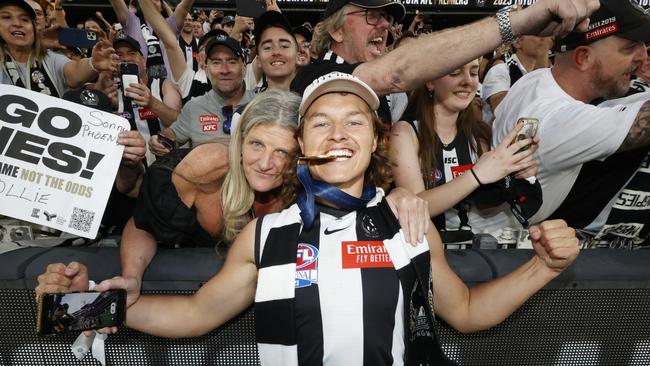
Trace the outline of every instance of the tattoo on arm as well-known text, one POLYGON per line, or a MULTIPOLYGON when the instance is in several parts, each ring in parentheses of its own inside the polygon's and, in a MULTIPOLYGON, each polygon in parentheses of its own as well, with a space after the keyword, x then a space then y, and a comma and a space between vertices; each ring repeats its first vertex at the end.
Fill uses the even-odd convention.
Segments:
POLYGON ((646 101, 640 109, 634 122, 630 128, 627 136, 617 151, 626 151, 641 147, 648 146, 650 145, 650 101, 646 101))

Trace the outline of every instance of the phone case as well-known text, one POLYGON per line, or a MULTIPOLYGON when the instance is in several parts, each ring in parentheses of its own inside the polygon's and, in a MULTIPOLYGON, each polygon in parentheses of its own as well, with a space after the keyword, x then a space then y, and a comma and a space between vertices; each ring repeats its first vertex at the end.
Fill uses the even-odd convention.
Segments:
POLYGON ((104 292, 77 292, 53 294, 45 294, 39 299, 36 329, 37 335, 52 335, 84 330, 95 329, 120 325, 125 321, 126 303, 126 290, 111 290, 104 292))
POLYGON ((139 83, 139 78, 138 76, 139 72, 138 65, 133 63, 121 63, 120 66, 122 92, 124 96, 129 97, 126 92, 126 88, 128 88, 132 83, 137 84, 139 83))
POLYGON ((238 15, 253 18, 257 18, 263 14, 266 10, 265 6, 257 0, 236 0, 236 10, 238 15))
POLYGON ((98 40, 98 36, 96 32, 88 30, 83 29, 65 28, 59 28, 58 33, 58 37, 59 43, 65 46, 70 47, 74 47, 90 49, 96 44, 98 40))
MULTIPOLYGON (((525 139, 534 137, 536 135, 539 122, 538 119, 534 118, 527 117, 523 117, 518 120, 517 124, 523 121, 524 125, 521 129, 513 139, 510 144, 510 145, 517 142, 525 139)), ((531 146, 529 145, 523 147, 516 152, 517 153, 527 150, 531 146)))

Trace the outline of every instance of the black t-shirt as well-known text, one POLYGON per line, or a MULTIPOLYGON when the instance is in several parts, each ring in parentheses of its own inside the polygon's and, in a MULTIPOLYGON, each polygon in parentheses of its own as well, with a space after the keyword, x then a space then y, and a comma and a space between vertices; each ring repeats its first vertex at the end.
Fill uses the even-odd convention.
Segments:
MULTIPOLYGON (((337 55, 332 51, 328 51, 320 58, 312 63, 301 68, 296 75, 293 80, 290 87, 291 91, 295 92, 302 96, 306 88, 315 80, 320 77, 336 71, 351 74, 360 63, 354 64, 350 64, 337 55)), ((387 124, 391 123, 390 105, 386 96, 379 97, 380 101, 378 112, 379 117, 387 124)))

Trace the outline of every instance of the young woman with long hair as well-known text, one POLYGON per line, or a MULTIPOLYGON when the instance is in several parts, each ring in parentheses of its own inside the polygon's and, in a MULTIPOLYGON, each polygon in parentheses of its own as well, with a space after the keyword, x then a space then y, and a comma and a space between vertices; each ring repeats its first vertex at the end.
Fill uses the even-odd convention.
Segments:
MULTIPOLYGON (((393 125, 390 140, 390 153, 396 185, 407 189, 425 199, 429 204, 430 213, 438 229, 457 230, 472 230, 477 234, 485 230, 517 225, 515 219, 508 210, 501 206, 487 210, 479 210, 474 201, 465 199, 480 186, 495 182, 512 173, 521 178, 535 174, 534 148, 517 153, 520 148, 534 142, 530 138, 509 146, 509 140, 490 150, 491 138, 491 128, 482 121, 480 111, 474 101, 478 83, 479 61, 475 60, 441 78, 430 81, 413 92, 402 120, 393 125)), ((511 139, 517 131, 511 131, 511 139)))

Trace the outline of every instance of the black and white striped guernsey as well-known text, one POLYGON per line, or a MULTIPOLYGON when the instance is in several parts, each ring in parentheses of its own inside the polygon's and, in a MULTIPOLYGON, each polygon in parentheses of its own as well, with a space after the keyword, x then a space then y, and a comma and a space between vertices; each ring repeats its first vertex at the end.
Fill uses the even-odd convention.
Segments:
POLYGON ((399 225, 383 196, 383 191, 379 190, 377 194, 364 208, 349 212, 322 206, 312 228, 303 230, 299 207, 295 204, 279 213, 264 216, 257 221, 255 255, 259 271, 255 301, 256 335, 261 365, 391 365, 416 364, 405 360, 417 354, 410 346, 417 337, 428 336, 429 360, 439 357, 443 365, 447 362, 440 350, 435 333, 429 325, 433 323, 431 314, 432 294, 430 287, 429 254, 427 241, 415 247, 404 243, 399 225), (426 268, 426 287, 419 286, 416 274, 421 272, 416 268, 426 268))

